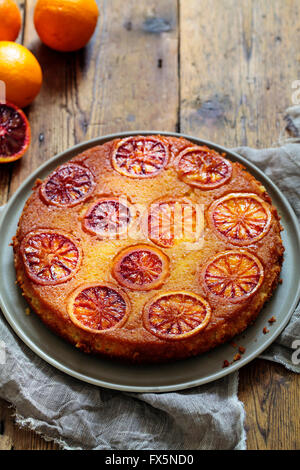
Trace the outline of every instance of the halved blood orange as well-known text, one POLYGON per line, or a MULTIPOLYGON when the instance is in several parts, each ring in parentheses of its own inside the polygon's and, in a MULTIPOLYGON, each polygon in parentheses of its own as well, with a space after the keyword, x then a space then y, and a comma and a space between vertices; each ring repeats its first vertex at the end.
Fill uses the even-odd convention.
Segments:
POLYGON ((215 201, 210 207, 208 216, 210 225, 215 229, 218 235, 235 245, 249 245, 256 242, 266 235, 270 227, 272 217, 270 209, 268 204, 255 194, 249 193, 231 193, 215 201))
POLYGON ((261 286, 264 278, 264 270, 260 261, 257 257, 245 250, 231 250, 220 253, 212 257, 203 269, 202 276, 204 283, 209 292, 221 299, 232 302, 239 302, 247 299, 253 295, 261 286))
POLYGON ((61 166, 52 173, 40 187, 40 194, 45 203, 60 207, 72 207, 86 199, 92 192, 95 186, 94 178, 92 172, 87 168, 76 163, 68 163, 61 166))
POLYGON ((142 290, 146 291, 160 287, 162 285, 169 273, 169 259, 160 249, 147 245, 140 244, 135 246, 128 247, 121 251, 115 258, 112 273, 116 280, 123 286, 135 290, 142 290))
POLYGON ((161 138, 137 136, 135 137, 131 137, 121 140, 117 145, 112 156, 112 165, 120 174, 133 178, 147 178, 156 176, 167 164, 169 157, 169 149, 166 143, 160 139, 161 138))
POLYGON ((196 242, 201 237, 203 226, 202 212, 198 209, 202 209, 186 198, 177 200, 165 199, 155 201, 151 204, 147 216, 147 221, 146 228, 148 238, 154 243, 162 247, 169 248, 173 246, 178 242, 196 242))
POLYGON ((204 190, 214 189, 222 185, 228 181, 232 174, 232 166, 230 162, 215 151, 205 146, 195 146, 187 148, 180 153, 176 160, 175 164, 179 177, 186 183, 204 190))
POLYGON ((80 328, 92 333, 99 333, 121 327, 126 321, 128 317, 130 309, 130 302, 127 296, 124 292, 112 285, 108 284, 99 284, 95 283, 82 286, 75 290, 68 300, 68 311, 70 318, 74 324, 80 328))
POLYGON ((97 235, 100 239, 113 238, 118 238, 126 233, 132 220, 132 212, 125 198, 111 197, 102 197, 90 206, 85 215, 83 221, 83 228, 90 233, 97 235))
POLYGON ((23 111, 12 104, 7 102, 8 103, 0 103, 0 163, 5 163, 17 160, 22 157, 27 150, 29 146, 31 138, 31 132, 29 123, 23 111))
POLYGON ((150 301, 144 308, 143 319, 144 325, 147 330, 159 338, 170 340, 181 340, 195 335, 205 328, 209 322, 211 317, 211 309, 207 301, 200 296, 191 292, 183 291, 173 291, 160 294, 150 301))
POLYGON ((81 249, 73 238, 68 234, 53 230, 41 229, 29 233, 22 242, 21 247, 21 251, 25 268, 27 274, 35 283, 43 285, 56 285, 67 281, 75 274, 78 269, 81 262, 81 249))

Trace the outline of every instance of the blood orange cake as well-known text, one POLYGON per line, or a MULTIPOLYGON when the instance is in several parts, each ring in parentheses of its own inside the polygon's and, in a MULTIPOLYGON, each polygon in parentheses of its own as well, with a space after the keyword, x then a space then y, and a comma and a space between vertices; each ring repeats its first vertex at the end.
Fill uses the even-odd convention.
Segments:
POLYGON ((234 337, 254 321, 278 283, 284 251, 280 234, 282 230, 277 212, 264 187, 239 163, 230 161, 225 155, 205 146, 198 146, 182 138, 154 136, 135 136, 113 140, 84 152, 53 171, 44 181, 38 180, 24 208, 13 242, 17 280, 30 306, 51 329, 83 351, 136 362, 160 362, 188 357, 205 352, 234 337))

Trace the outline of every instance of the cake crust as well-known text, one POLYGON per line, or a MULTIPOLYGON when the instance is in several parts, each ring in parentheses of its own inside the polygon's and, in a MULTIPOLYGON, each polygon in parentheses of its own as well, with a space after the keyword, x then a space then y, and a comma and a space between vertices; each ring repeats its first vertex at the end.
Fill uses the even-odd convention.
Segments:
MULTIPOLYGON (((71 163, 88 169, 88 174, 93 174, 93 183, 88 186, 87 194, 79 197, 79 202, 64 206, 45 201, 43 181, 37 180, 20 218, 13 244, 17 281, 24 296, 32 309, 51 330, 85 352, 133 362, 162 362, 181 359, 201 354, 231 339, 242 331, 254 321, 265 303, 271 296, 279 280, 284 250, 280 234, 282 229, 279 216, 265 188, 240 163, 230 162, 230 174, 223 176, 222 184, 211 184, 211 189, 203 190, 203 184, 192 184, 187 175, 178 170, 178 160, 182 154, 186 158, 185 149, 194 148, 194 144, 182 138, 151 136, 151 140, 159 139, 162 143, 155 149, 161 162, 161 168, 150 168, 146 178, 130 177, 131 168, 122 174, 115 165, 122 166, 122 158, 115 152, 122 147, 119 138, 88 150, 72 159, 71 163), (191 249, 181 242, 168 247, 155 244, 142 229, 138 239, 133 241, 121 235, 115 239, 103 238, 98 229, 87 230, 84 219, 96 202, 125 196, 129 206, 149 207, 152 202, 164 198, 178 201, 187 199, 203 207, 204 215, 203 245, 198 250, 191 249), (210 306, 211 316, 205 327, 194 334, 175 340, 156 335, 144 326, 145 306, 160 294, 178 291, 190 292, 204 299, 210 306), (79 267, 63 282, 48 285, 36 282, 29 276, 24 259, 24 240, 28 239, 30 232, 55 231, 69 235, 71 240, 77 243, 82 253, 79 267), (93 332, 74 324, 69 314, 70 302, 77 290, 94 283, 113 286, 129 300, 130 312, 121 327, 109 328, 93 332), (203 280, 203 268, 221 252, 243 252, 244 249, 263 267, 263 277, 259 281, 259 287, 251 293, 251 285, 248 280, 245 289, 249 289, 249 295, 241 295, 242 301, 230 301, 231 292, 220 300, 219 294, 209 289, 203 280), (230 194, 255 195, 266 206, 267 229, 259 236, 254 236, 254 242, 238 245, 233 237, 225 237, 218 224, 212 225, 211 207, 217 206, 216 201, 227 201, 230 194), (156 288, 145 290, 118 284, 112 268, 115 256, 130 247, 139 244, 146 245, 162 252, 168 259, 168 275, 163 278, 163 282, 154 283, 156 288), (161 154, 166 147, 166 156, 161 154)), ((235 295, 240 295, 234 286, 235 295)), ((255 274, 251 274, 252 283, 255 274)))

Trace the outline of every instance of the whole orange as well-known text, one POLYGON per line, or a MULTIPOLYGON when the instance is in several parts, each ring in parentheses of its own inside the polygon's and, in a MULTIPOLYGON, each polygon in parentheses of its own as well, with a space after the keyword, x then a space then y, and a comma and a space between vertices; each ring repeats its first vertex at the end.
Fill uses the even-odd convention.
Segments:
POLYGON ((64 52, 75 51, 85 46, 91 37, 95 29, 97 23, 99 12, 95 0, 38 0, 34 12, 34 22, 36 30, 42 42, 53 49, 64 52))
POLYGON ((19 33, 21 26, 21 16, 19 8, 13 0, 0 0, 0 19, 1 17, 0 26, 0 41, 6 40, 9 41, 15 41, 19 33))
POLYGON ((42 70, 36 58, 28 49, 21 45, 14 42, 6 41, 0 41, 0 80, 4 81, 6 88, 6 96, 7 100, 22 108, 31 103, 39 92, 42 84, 42 70))

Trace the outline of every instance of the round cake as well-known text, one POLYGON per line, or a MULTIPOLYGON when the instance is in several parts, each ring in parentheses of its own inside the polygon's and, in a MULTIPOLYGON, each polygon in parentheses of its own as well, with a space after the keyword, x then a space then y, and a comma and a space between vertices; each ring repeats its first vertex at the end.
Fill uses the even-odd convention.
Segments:
POLYGON ((56 169, 43 181, 37 180, 32 193, 23 210, 13 242, 17 280, 28 303, 48 327, 83 351, 135 362, 160 362, 185 358, 203 353, 233 338, 254 321, 278 283, 284 251, 280 234, 282 229, 277 211, 265 189, 240 163, 230 161, 224 154, 181 138, 154 135, 150 136, 134 136, 114 140, 87 150, 56 169))

